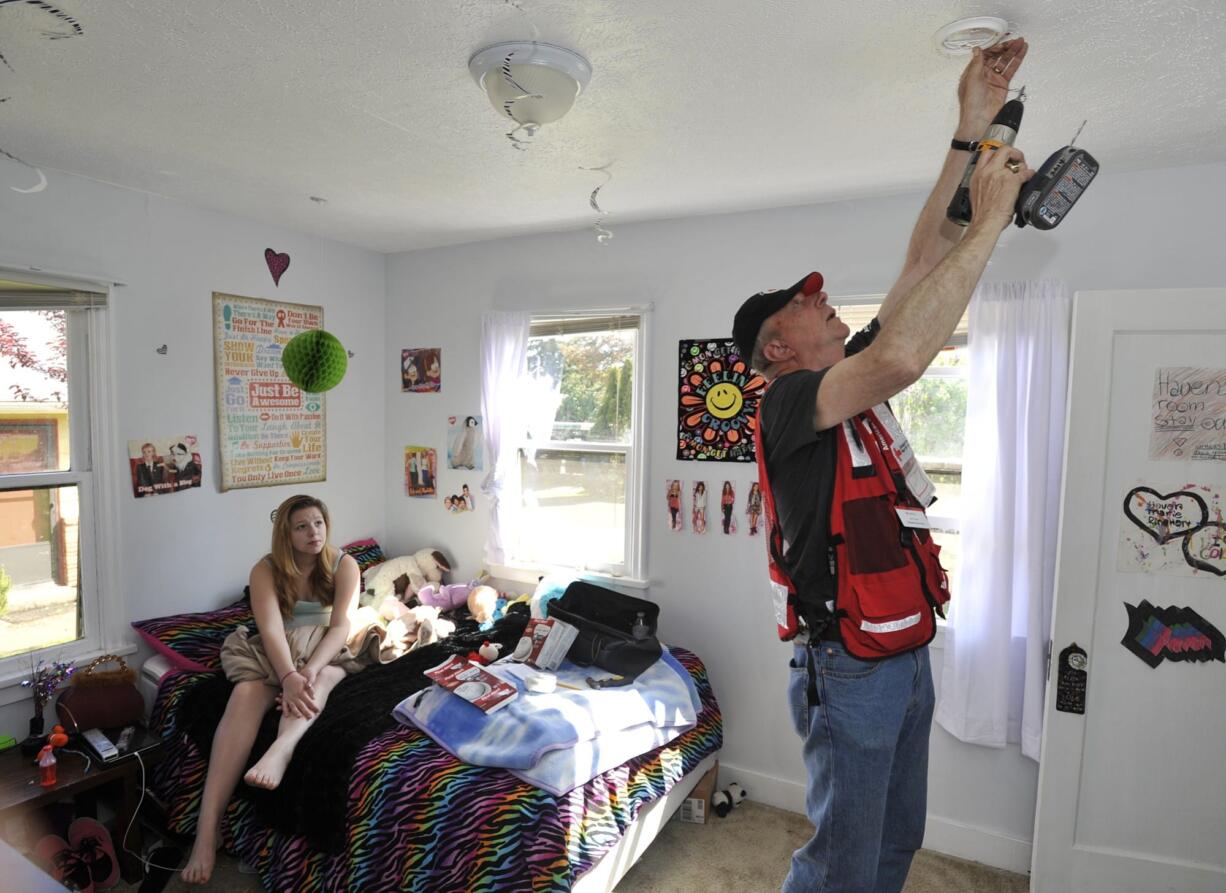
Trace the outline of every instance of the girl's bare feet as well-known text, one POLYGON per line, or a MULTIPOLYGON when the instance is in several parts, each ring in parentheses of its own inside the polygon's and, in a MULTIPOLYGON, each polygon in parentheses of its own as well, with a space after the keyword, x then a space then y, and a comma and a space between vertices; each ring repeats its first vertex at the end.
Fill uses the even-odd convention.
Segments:
POLYGON ((187 863, 181 874, 184 883, 194 885, 203 885, 208 882, 215 866, 215 858, 217 846, 216 842, 207 835, 198 833, 187 863))
POLYGON ((270 790, 274 790, 279 786, 293 754, 293 747, 282 746, 280 741, 274 741, 262 757, 244 776, 244 781, 251 786, 270 790))

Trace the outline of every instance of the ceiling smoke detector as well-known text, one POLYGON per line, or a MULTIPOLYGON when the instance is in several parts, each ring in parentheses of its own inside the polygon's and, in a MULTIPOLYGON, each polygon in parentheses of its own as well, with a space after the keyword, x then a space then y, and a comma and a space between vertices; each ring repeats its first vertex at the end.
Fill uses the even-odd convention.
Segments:
POLYGON ((468 63, 469 71, 479 87, 485 91, 491 104, 499 114, 511 119, 531 134, 542 125, 557 121, 569 111, 578 95, 588 84, 592 71, 590 63, 575 51, 549 44, 529 41, 508 41, 486 47, 472 56, 468 63))
POLYGON ((949 55, 969 55, 976 46, 984 50, 1004 39, 1010 32, 1008 22, 1000 17, 977 16, 960 19, 945 26, 936 33, 935 39, 939 47, 949 55))

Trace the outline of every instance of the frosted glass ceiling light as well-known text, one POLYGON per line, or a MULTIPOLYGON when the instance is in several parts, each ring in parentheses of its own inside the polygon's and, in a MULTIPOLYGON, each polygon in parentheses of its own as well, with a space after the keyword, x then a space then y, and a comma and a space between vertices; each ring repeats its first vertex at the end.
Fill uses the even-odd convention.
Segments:
POLYGON ((475 81, 486 93, 492 105, 499 113, 515 122, 531 137, 541 126, 558 120, 569 111, 578 95, 589 82, 592 70, 587 60, 569 49, 549 44, 526 41, 510 41, 496 44, 479 51, 469 59, 468 67, 475 81))
POLYGON ((1002 40, 1009 32, 1009 26, 1005 19, 989 16, 977 16, 958 20, 943 27, 935 35, 936 42, 943 51, 951 55, 969 55, 976 46, 984 50, 1002 40))

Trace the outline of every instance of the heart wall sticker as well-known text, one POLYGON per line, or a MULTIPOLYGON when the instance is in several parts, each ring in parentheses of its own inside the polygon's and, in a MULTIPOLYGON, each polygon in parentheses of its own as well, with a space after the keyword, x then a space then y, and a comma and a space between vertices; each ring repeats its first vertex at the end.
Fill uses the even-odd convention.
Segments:
POLYGON ((279 287, 279 282, 281 277, 290 265, 290 256, 286 253, 277 253, 271 248, 267 248, 264 254, 268 268, 275 284, 279 287))
POLYGON ((1198 530, 1208 522, 1208 508, 1204 500, 1195 492, 1181 491, 1164 495, 1148 487, 1137 487, 1129 491, 1124 501, 1124 512, 1129 520, 1152 537, 1158 544, 1164 544, 1198 530))

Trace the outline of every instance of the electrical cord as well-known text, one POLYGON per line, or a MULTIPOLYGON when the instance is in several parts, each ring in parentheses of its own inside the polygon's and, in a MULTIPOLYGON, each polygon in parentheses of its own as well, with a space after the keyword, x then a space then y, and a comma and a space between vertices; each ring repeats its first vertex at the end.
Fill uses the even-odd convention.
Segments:
POLYGON ((146 768, 139 751, 133 751, 131 755, 135 757, 140 767, 140 797, 122 837, 120 842, 121 850, 135 857, 144 867, 146 876, 152 868, 173 872, 179 871, 179 866, 170 866, 160 865, 153 862, 143 854, 134 851, 127 846, 127 839, 138 816, 146 796, 146 768))

